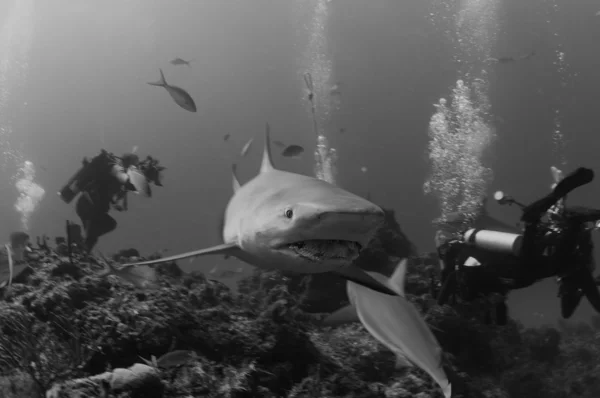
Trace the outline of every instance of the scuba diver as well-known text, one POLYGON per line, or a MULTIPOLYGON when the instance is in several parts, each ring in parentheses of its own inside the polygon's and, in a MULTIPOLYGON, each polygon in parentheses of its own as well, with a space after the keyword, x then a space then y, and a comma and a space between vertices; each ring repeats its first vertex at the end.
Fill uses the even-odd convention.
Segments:
MULTIPOLYGON (((564 209, 566 197, 570 192, 593 181, 595 173, 590 169, 580 167, 563 179, 556 183, 551 192, 542 198, 525 207, 521 219, 525 226, 521 252, 523 267, 519 286, 526 287, 531 285, 540 279, 551 276, 553 270, 547 267, 542 259, 549 245, 553 244, 557 245, 556 259, 559 264, 566 264, 570 262, 569 258, 576 248, 578 243, 578 231, 570 225, 561 225, 561 230, 541 236, 539 225, 543 216, 547 215, 552 220, 558 220, 564 209)), ((577 219, 570 224, 579 224, 577 219)))
POLYGON ((81 192, 76 204, 76 211, 82 222, 85 236, 83 248, 86 252, 90 253, 100 237, 114 230, 117 225, 117 221, 108 214, 111 207, 118 211, 124 211, 128 210, 127 199, 127 192, 140 193, 147 197, 151 196, 150 182, 162 187, 161 173, 165 168, 158 165, 159 161, 149 156, 142 163, 135 153, 126 153, 120 158, 102 149, 100 154, 90 160, 83 158, 83 167, 72 177, 58 194, 66 203, 70 203, 81 192))
POLYGON ((531 51, 530 53, 523 55, 515 57, 511 56, 500 57, 498 58, 492 58, 494 57, 487 58, 485 62, 489 63, 504 64, 513 63, 517 61, 524 60, 528 59, 534 56, 536 53, 535 51, 531 51))
MULTIPOLYGON (((521 219, 525 226, 521 242, 512 253, 501 253, 484 249, 470 243, 480 229, 476 227, 462 236, 440 230, 436 236, 436 245, 440 259, 442 287, 438 295, 438 304, 444 304, 459 284, 462 290, 460 294, 462 298, 469 301, 479 297, 488 297, 494 293, 499 294, 505 298, 511 290, 525 288, 544 278, 558 276, 562 315, 566 318, 570 317, 575 310, 583 294, 587 296, 593 306, 600 305, 600 298, 591 275, 593 271, 593 252, 586 224, 600 219, 600 210, 565 208, 565 197, 571 191, 592 181, 594 177, 593 171, 585 168, 579 168, 565 178, 561 180, 560 171, 553 167, 552 171, 556 181, 550 193, 528 206, 523 206, 523 214, 521 219), (543 215, 548 215, 548 222, 542 222, 543 215)), ((497 324, 505 324, 507 310, 505 301, 496 305, 497 324)), ((483 227, 493 233, 493 229, 483 227)))

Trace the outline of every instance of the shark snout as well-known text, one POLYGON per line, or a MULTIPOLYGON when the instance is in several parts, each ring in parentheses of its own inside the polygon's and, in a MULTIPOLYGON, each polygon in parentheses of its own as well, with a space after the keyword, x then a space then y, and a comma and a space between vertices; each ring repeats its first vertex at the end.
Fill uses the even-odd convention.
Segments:
POLYGON ((357 242, 364 246, 368 243, 375 232, 383 223, 385 218, 384 212, 379 208, 373 208, 366 211, 362 209, 359 211, 328 211, 317 214, 317 222, 314 228, 318 231, 319 239, 345 240, 357 242))

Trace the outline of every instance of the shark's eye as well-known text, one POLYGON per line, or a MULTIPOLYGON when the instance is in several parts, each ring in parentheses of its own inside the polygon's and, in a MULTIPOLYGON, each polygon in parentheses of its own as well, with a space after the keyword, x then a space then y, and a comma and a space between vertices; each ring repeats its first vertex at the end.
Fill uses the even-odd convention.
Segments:
POLYGON ((293 216, 294 215, 293 210, 289 209, 288 208, 285 212, 285 216, 289 219, 291 219, 293 216))

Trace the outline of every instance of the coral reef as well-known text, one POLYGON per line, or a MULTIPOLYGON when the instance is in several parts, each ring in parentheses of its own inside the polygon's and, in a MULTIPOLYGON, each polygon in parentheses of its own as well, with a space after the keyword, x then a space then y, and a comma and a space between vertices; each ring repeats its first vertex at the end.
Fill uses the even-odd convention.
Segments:
MULTIPOLYGON (((157 266, 159 289, 142 291, 113 276, 98 277, 104 268, 101 261, 74 253, 71 261, 52 249, 34 249, 28 256, 29 267, 16 277, 0 304, 0 397, 93 397, 328 397, 437 398, 443 397, 437 385, 418 368, 395 369, 395 357, 370 336, 359 323, 328 329, 318 325, 323 314, 309 314, 301 309, 308 293, 306 280, 258 270, 240 283, 239 292, 234 294, 220 282, 208 279, 199 273, 185 274, 173 263, 157 266), (159 366, 147 360, 178 350, 195 352, 181 363, 159 366)), ((556 328, 525 329, 512 319, 503 327, 483 324, 479 303, 450 308, 434 306, 430 294, 430 274, 438 268, 435 255, 413 256, 410 264, 406 290, 415 306, 423 312, 447 354, 447 366, 457 372, 465 387, 464 397, 487 398, 539 397, 600 397, 600 317, 590 325, 561 322, 556 328)))

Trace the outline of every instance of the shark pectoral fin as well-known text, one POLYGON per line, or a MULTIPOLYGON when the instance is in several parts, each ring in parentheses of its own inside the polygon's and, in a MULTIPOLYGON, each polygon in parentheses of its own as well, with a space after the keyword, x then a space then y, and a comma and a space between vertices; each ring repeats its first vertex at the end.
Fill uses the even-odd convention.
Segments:
POLYGON ((234 243, 227 243, 207 248, 188 252, 180 254, 162 258, 156 260, 144 261, 142 262, 125 264, 125 266, 129 266, 150 265, 163 263, 175 261, 191 257, 195 257, 203 255, 226 254, 231 256, 235 256, 237 252, 242 250, 234 243))
POLYGON ((351 265, 338 270, 332 272, 339 275, 345 279, 354 282, 359 285, 363 286, 383 294, 389 295, 398 296, 398 293, 391 289, 386 285, 381 283, 361 269, 353 265, 351 265))
POLYGON ((336 326, 348 323, 359 322, 360 320, 356 311, 356 308, 350 305, 339 309, 328 316, 323 320, 322 325, 325 326, 336 326))

